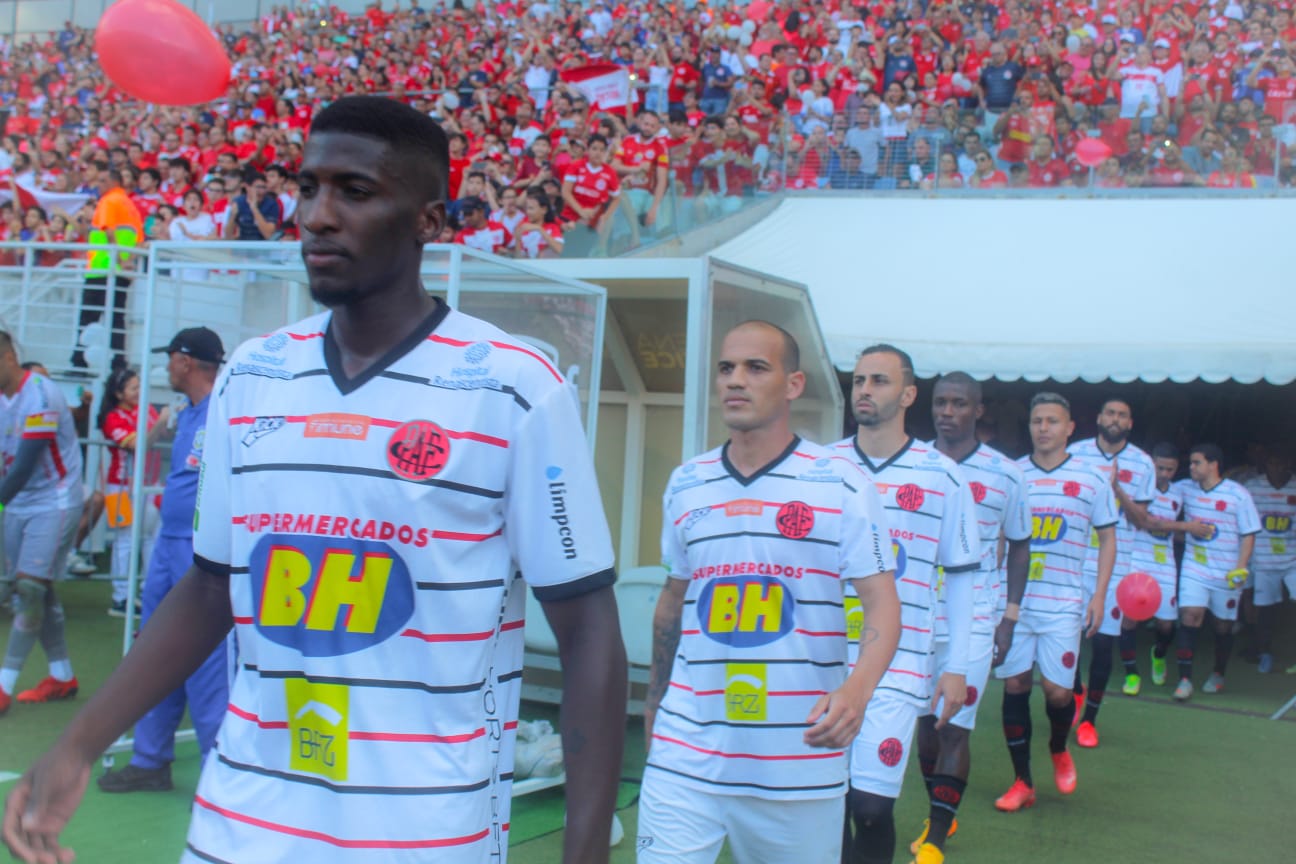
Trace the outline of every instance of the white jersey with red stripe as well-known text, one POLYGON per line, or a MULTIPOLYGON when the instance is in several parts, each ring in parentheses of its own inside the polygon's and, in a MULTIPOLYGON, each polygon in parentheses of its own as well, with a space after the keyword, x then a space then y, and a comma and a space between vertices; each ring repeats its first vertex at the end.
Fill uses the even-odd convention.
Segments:
POLYGON ((672 579, 688 580, 679 646, 666 692, 656 716, 648 768, 668 773, 673 781, 716 794, 790 800, 840 797, 847 788, 846 752, 806 746, 802 738, 814 702, 841 686, 847 674, 847 631, 852 622, 857 632, 862 617, 844 615, 844 588, 848 580, 873 578, 895 567, 886 541, 881 507, 868 477, 859 468, 816 444, 795 439, 777 459, 746 478, 727 461, 727 444, 685 463, 672 473, 663 500, 662 561, 672 579))
POLYGON ((1083 582, 1083 570, 1091 530, 1115 526, 1119 520, 1115 496, 1108 479, 1089 463, 1071 454, 1061 464, 1050 470, 1043 469, 1028 455, 1017 462, 1025 478, 1032 519, 1032 536, 1027 585, 1020 614, 1036 618, 1038 628, 1084 616, 1086 591, 1083 582))
MULTIPOLYGON (((1155 465, 1147 453, 1127 441, 1117 454, 1110 455, 1101 450, 1095 439, 1085 439, 1068 445, 1068 452, 1082 459, 1098 471, 1110 485, 1113 470, 1119 470, 1117 481, 1131 500, 1145 506, 1153 500, 1155 493, 1155 465)), ((1117 510, 1120 516, 1116 526, 1116 558, 1113 570, 1112 585, 1131 572, 1133 552, 1141 531, 1129 520, 1117 498, 1117 510)), ((1090 530, 1089 547, 1084 566, 1085 587, 1090 591, 1096 583, 1099 546, 1096 530, 1090 530)))
MULTIPOLYGON (((1015 461, 984 444, 979 444, 975 450, 956 464, 966 481, 975 504, 981 559, 975 587, 973 633, 982 635, 993 632, 1002 614, 1000 603, 1001 573, 997 559, 998 543, 1000 536, 1013 541, 1029 541, 1032 531, 1031 516, 1023 474, 1015 461)), ((941 608, 937 616, 936 639, 941 642, 947 637, 947 625, 941 608)))
MULTIPOLYGON (((1176 581, 1177 569, 1173 546, 1173 535, 1169 532, 1151 532, 1139 531, 1136 535, 1130 566, 1131 572, 1143 572, 1153 576, 1159 583, 1173 587, 1176 581)), ((1178 521, 1183 508, 1180 486, 1172 484, 1164 491, 1154 488, 1153 499, 1147 504, 1148 515, 1168 521, 1178 521)))
POLYGON ((0 393, 0 477, 9 470, 24 440, 49 441, 27 482, 5 507, 16 514, 66 509, 83 504, 81 451, 71 413, 63 394, 51 380, 35 372, 25 371, 16 394, 10 397, 0 393))
POLYGON ((527 583, 543 601, 575 596, 609 585, 614 579, 610 541, 573 391, 542 355, 497 328, 442 305, 408 337, 358 377, 345 375, 327 312, 239 347, 218 379, 210 407, 195 520, 195 561, 210 572, 228 573, 239 656, 227 714, 197 790, 187 860, 234 861, 258 860, 498 862, 506 853, 527 583))
POLYGON ((1276 487, 1262 474, 1247 481, 1244 485, 1251 496, 1260 517, 1261 531, 1256 541, 1249 569, 1256 571, 1286 573, 1296 568, 1296 477, 1290 478, 1282 487, 1276 487))
POLYGON ((1260 533, 1261 527, 1260 518, 1250 493, 1240 483, 1224 478, 1209 490, 1204 490, 1197 482, 1185 478, 1175 484, 1182 496, 1185 519, 1209 523, 1214 529, 1210 537, 1198 538, 1188 534, 1185 539, 1185 551, 1181 567, 1182 578, 1195 580, 1213 589, 1226 589, 1237 587, 1227 583, 1227 574, 1238 566, 1241 537, 1260 533))
POLYGON ((943 568, 945 578, 974 578, 981 561, 980 541, 974 529, 976 514, 971 493, 955 463, 932 446, 912 438, 899 452, 881 464, 874 464, 858 447, 854 436, 833 444, 834 451, 853 460, 872 476, 884 507, 896 562, 897 589, 901 603, 901 637, 893 662, 876 689, 876 694, 887 694, 924 707, 931 699, 936 606, 939 591, 938 568, 943 568))

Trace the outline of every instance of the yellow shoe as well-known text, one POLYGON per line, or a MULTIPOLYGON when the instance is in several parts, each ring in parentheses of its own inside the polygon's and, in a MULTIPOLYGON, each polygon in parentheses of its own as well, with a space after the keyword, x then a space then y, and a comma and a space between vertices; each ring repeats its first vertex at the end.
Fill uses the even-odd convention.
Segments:
MULTIPOLYGON (((918 855, 922 846, 932 844, 926 844, 930 823, 930 819, 924 819, 924 827, 922 833, 916 840, 911 843, 910 848, 911 854, 918 855)), ((947 835, 947 839, 952 838, 957 831, 958 827, 957 818, 952 820, 950 829, 947 835)))
POLYGON ((915 855, 914 860, 909 864, 943 864, 945 857, 942 851, 932 844, 925 843, 920 846, 915 855))

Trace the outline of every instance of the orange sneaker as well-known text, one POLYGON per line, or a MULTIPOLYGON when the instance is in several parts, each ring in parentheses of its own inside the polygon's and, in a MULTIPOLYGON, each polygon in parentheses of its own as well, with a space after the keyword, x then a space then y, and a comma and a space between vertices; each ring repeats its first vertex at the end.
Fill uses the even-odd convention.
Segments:
POLYGON ((994 806, 1002 812, 1014 812, 1032 807, 1036 800, 1035 790, 1018 777, 1009 789, 995 801, 994 806))
POLYGON ((12 701, 10 695, 0 689, 0 716, 4 715, 9 710, 12 701))
POLYGON ((1061 794, 1068 795, 1075 791, 1078 780, 1076 768, 1069 752, 1064 752, 1051 755, 1055 770, 1055 782, 1058 790, 1061 794))
MULTIPOLYGON (((930 823, 930 819, 923 819, 924 827, 922 832, 918 839, 911 843, 910 850, 912 854, 917 855, 921 847, 926 843, 929 833, 930 823)), ((946 839, 953 838, 958 829, 958 823, 957 818, 953 818, 946 839)))
POLYGON ((1096 728, 1093 723, 1089 721, 1084 721, 1076 729, 1076 741, 1079 746, 1086 748, 1096 748, 1099 744, 1099 736, 1096 728))
POLYGON ((31 689, 17 694, 17 701, 21 703, 42 703, 73 698, 79 690, 78 683, 75 677, 67 681, 60 681, 52 676, 48 676, 31 689))
POLYGON ((1075 702, 1075 709, 1073 717, 1072 728, 1076 728, 1080 723, 1082 718, 1086 702, 1086 696, 1083 694, 1076 694, 1074 698, 1075 702))

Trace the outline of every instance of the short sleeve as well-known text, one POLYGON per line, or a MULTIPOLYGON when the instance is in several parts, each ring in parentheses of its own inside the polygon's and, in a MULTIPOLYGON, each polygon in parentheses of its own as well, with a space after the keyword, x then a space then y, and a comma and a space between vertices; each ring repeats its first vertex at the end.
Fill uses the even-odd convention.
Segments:
POLYGON ((1135 491, 1134 500, 1139 503, 1147 503, 1155 500, 1156 491, 1155 480, 1155 465, 1150 457, 1144 457, 1143 462, 1143 479, 1139 488, 1135 491))
POLYGON ((1091 521, 1092 528, 1099 529, 1113 526, 1119 522, 1119 513, 1114 492, 1109 481, 1095 470, 1092 477, 1096 484, 1096 495, 1092 510, 1091 521))
POLYGON ((232 524, 230 494, 232 433, 229 420, 231 416, 230 403, 232 397, 228 365, 221 373, 209 398, 206 428, 202 435, 204 441, 194 516, 194 561, 201 569, 228 576, 231 562, 232 524))
POLYGON ((136 434, 137 430, 134 424, 130 423, 128 417, 119 411, 113 411, 105 418, 103 432, 108 441, 114 444, 119 444, 132 434, 136 434))
POLYGON ((978 569, 981 558, 975 504, 970 488, 960 475, 949 474, 941 521, 941 533, 938 551, 939 564, 949 573, 978 569))
POLYGON ((1261 530, 1261 523, 1257 508, 1251 495, 1245 488, 1239 487, 1239 503, 1237 517, 1239 535, 1244 536, 1257 533, 1261 530))
POLYGON ((849 580, 867 578, 893 570, 896 566, 883 506, 874 484, 859 471, 858 480, 852 478, 849 486, 844 484, 841 532, 838 545, 839 555, 838 567, 844 586, 849 580))
POLYGON ((564 384, 555 384, 534 401, 510 443, 511 459, 505 499, 505 535, 522 574, 541 600, 554 600, 577 596, 611 584, 615 579, 610 536, 601 502, 601 497, 573 392, 564 384))
POLYGON ((1023 475, 1018 467, 1012 464, 1013 471, 1004 474, 1006 498, 1003 515, 1003 534, 1010 541, 1025 541, 1031 539, 1033 532, 1033 523, 1023 475))
POLYGON ((681 518, 686 514, 677 511, 670 489, 675 479, 673 474, 663 498, 663 512, 661 544, 662 563, 669 577, 686 580, 690 577, 692 569, 688 562, 687 547, 680 533, 681 518))

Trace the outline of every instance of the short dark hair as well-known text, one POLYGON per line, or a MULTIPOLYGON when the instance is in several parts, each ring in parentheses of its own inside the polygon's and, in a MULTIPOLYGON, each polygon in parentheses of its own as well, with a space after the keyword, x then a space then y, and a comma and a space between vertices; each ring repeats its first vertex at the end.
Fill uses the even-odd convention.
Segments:
POLYGON ((915 384, 915 373, 912 359, 908 353, 889 343, 876 343, 865 348, 859 353, 859 358, 874 354, 883 353, 894 355, 900 362, 903 375, 903 382, 906 387, 915 384))
POLYGON ((17 354, 17 347, 15 341, 10 333, 0 329, 0 356, 11 351, 17 354))
POLYGON ((310 127, 311 136, 326 133, 333 133, 363 136, 383 141, 401 158, 400 174, 413 182, 434 201, 445 202, 449 170, 449 148, 446 133, 435 120, 403 103, 383 97, 366 95, 345 97, 335 101, 316 115, 310 127))
POLYGON ((1177 461, 1181 458, 1177 447, 1170 442, 1164 441, 1156 444, 1152 449, 1150 454, 1153 459, 1173 459, 1177 461))
POLYGON ((1064 408, 1069 416, 1071 415, 1071 406, 1069 401, 1060 394, 1053 391, 1042 391, 1035 394, 1030 401, 1029 408, 1032 412, 1035 407, 1042 405, 1058 405, 1064 408))
POLYGON ((1213 443, 1200 443, 1191 447, 1188 455, 1200 455, 1208 462, 1212 462, 1222 467, 1223 459, 1223 454, 1221 448, 1217 445, 1213 443))
POLYGON ((961 386, 966 389, 972 402, 978 404, 983 400, 982 384, 964 371, 953 371, 940 376, 935 383, 936 387, 942 384, 961 386))
POLYGON ((688 115, 681 109, 670 109, 668 113, 668 123, 688 123, 688 115))
POLYGON ((608 139, 604 134, 595 133, 588 136, 586 144, 587 149, 596 143, 602 143, 606 149, 609 145, 608 139))
POLYGON ((780 337, 783 343, 782 361, 785 371, 789 373, 800 371, 800 353, 798 341, 785 329, 771 322, 761 319, 749 319, 738 324, 731 328, 730 332, 744 327, 753 326, 761 327, 775 331, 780 337))
POLYGON ((1100 405, 1099 414, 1112 402, 1118 402, 1122 404, 1133 414, 1132 405, 1129 400, 1122 396, 1112 394, 1104 398, 1100 405))

